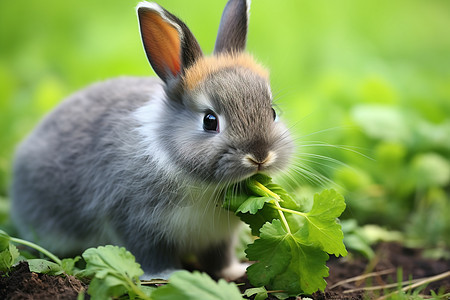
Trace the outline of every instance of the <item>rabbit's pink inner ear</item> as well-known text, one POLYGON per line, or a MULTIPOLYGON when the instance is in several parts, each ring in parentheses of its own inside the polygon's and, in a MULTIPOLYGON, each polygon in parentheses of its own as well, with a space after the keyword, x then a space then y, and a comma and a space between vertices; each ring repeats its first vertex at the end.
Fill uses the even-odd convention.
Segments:
POLYGON ((151 10, 144 10, 140 9, 139 14, 141 33, 143 42, 146 53, 151 65, 159 77, 165 81, 171 76, 175 77, 181 73, 181 59, 180 55, 181 49, 180 35, 177 29, 171 24, 162 18, 159 13, 151 10))

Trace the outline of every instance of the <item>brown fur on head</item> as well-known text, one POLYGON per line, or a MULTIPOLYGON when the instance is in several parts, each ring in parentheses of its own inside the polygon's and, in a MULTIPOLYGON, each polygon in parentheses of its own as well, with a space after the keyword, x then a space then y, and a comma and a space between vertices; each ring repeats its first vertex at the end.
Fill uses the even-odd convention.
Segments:
POLYGON ((185 70, 183 78, 185 88, 190 91, 194 90, 199 84, 211 75, 222 69, 238 67, 241 67, 249 69, 257 74, 261 77, 267 80, 269 79, 269 75, 268 71, 254 60, 252 56, 246 53, 220 53, 222 54, 207 57, 203 57, 197 60, 192 66, 185 70))

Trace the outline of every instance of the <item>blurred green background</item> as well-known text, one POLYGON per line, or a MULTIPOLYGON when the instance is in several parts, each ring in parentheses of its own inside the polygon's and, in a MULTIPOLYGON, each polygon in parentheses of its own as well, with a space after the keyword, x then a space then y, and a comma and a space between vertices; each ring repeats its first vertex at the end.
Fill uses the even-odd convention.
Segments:
MULTIPOLYGON (((271 70, 271 81, 281 115, 290 125, 299 142, 297 167, 306 170, 303 175, 291 171, 288 183, 303 197, 331 185, 345 195, 348 204, 345 219, 353 220, 344 224, 347 231, 357 232, 355 225, 378 224, 387 230, 381 235, 385 237, 393 230, 402 232, 395 236, 410 244, 432 248, 450 247, 450 1, 446 0, 364 0, 285 0, 279 1, 253 0, 247 49, 263 64, 271 70)), ((8 188, 11 178, 10 168, 15 145, 29 132, 42 117, 66 96, 90 83, 119 75, 154 75, 142 50, 134 8, 137 1, 31 1, 25 2, 0 0, 0 185, 1 223, 8 222, 8 188)), ((160 0, 160 4, 186 22, 199 41, 205 53, 212 51, 221 13, 226 1, 160 0)))

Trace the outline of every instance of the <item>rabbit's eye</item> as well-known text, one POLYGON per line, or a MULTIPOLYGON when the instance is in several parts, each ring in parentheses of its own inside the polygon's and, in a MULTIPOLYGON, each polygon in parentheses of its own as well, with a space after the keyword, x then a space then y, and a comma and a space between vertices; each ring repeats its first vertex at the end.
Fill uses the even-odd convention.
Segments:
POLYGON ((273 118, 274 122, 277 118, 277 114, 274 108, 272 108, 273 118))
POLYGON ((219 128, 218 117, 212 112, 207 112, 204 117, 203 122, 203 129, 206 131, 212 131, 219 132, 219 128))

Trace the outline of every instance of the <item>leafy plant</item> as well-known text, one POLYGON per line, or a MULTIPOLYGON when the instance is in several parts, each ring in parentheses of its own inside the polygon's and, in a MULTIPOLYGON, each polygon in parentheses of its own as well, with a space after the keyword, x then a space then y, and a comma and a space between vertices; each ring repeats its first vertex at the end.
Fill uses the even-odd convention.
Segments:
POLYGON ((8 271, 19 259, 19 252, 12 242, 22 244, 32 248, 51 258, 54 262, 43 259, 31 259, 27 260, 30 267, 30 271, 54 275, 71 274, 83 279, 90 279, 88 292, 92 299, 108 299, 128 295, 130 299, 156 300, 160 299, 173 300, 182 298, 187 300, 206 299, 217 300, 224 299, 243 299, 236 285, 222 280, 216 283, 206 274, 198 272, 177 271, 171 277, 169 283, 165 286, 157 288, 141 285, 139 278, 144 273, 132 254, 124 248, 110 245, 87 249, 82 255, 86 264, 84 269, 77 269, 74 264, 82 258, 80 256, 70 259, 61 260, 45 249, 33 243, 9 236, 6 232, 0 230, 0 271, 8 271))
POLYGON ((50 268, 55 272, 63 271, 63 261, 50 252, 43 248, 35 244, 28 241, 17 238, 11 237, 5 232, 0 229, 0 271, 8 271, 14 263, 16 263, 19 256, 19 252, 12 242, 24 245, 34 249, 40 252, 48 257, 54 261, 54 263, 48 261, 43 259, 36 259, 30 260, 30 267, 36 266, 39 271, 50 268))
POLYGON ((328 269, 325 264, 330 254, 346 256, 347 252, 343 243, 343 235, 340 224, 336 221, 345 208, 345 203, 343 197, 333 190, 326 190, 314 196, 314 200, 311 210, 306 212, 302 204, 290 196, 283 188, 271 182, 271 178, 265 175, 257 174, 247 180, 239 186, 234 186, 229 189, 223 207, 235 212, 243 221, 250 225, 253 234, 259 237, 254 243, 249 245, 246 252, 248 259, 258 261, 247 269, 249 281, 255 286, 266 286, 271 289, 285 291, 292 296, 301 293, 309 294, 319 290, 325 290, 326 283, 323 278, 328 276, 328 269))
POLYGON ((132 299, 136 297, 143 299, 150 299, 148 295, 141 289, 139 277, 144 274, 139 264, 135 262, 134 256, 124 248, 115 246, 108 245, 108 246, 88 249, 81 255, 86 262, 86 268, 81 272, 82 276, 87 276, 92 278, 89 285, 88 293, 95 299, 102 299, 106 295, 110 297, 118 297, 125 294, 129 294, 132 299))
POLYGON ((152 293, 152 298, 157 299, 177 300, 178 299, 190 299, 194 300, 198 299, 211 300, 243 299, 237 286, 233 283, 228 283, 222 279, 217 282, 213 280, 206 274, 195 271, 191 273, 187 271, 176 271, 170 278, 169 284, 158 288, 152 293))
POLYGON ((19 252, 16 247, 12 244, 10 242, 11 238, 4 231, 0 230, 0 271, 4 272, 9 271, 9 270, 19 256, 19 252))

